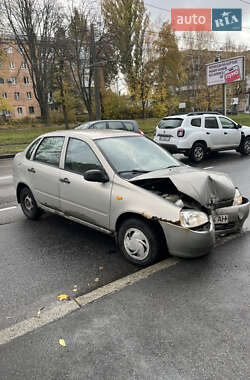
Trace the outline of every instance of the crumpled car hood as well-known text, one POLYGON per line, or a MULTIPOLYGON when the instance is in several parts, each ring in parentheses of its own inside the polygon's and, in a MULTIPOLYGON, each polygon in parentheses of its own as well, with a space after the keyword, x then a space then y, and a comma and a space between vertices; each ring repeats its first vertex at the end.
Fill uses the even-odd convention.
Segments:
POLYGON ((235 192, 235 186, 229 177, 223 173, 197 169, 186 166, 182 166, 174 168, 161 170, 152 172, 138 176, 129 180, 131 182, 139 185, 139 183, 154 179, 161 179, 165 178, 170 180, 174 184, 178 191, 189 196, 198 202, 203 206, 208 207, 219 202, 233 199, 235 192))

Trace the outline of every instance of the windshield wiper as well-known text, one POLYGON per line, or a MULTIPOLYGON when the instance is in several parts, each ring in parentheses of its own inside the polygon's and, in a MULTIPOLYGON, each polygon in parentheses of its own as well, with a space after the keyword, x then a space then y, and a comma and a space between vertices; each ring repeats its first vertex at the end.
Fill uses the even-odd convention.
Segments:
POLYGON ((134 169, 132 170, 127 170, 119 171, 118 174, 131 173, 131 174, 144 173, 148 173, 151 171, 141 170, 134 169))

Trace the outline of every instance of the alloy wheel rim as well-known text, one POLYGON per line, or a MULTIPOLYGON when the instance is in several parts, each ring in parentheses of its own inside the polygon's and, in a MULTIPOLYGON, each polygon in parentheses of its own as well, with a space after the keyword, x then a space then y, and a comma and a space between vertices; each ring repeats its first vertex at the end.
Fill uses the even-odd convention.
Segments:
POLYGON ((196 147, 194 151, 194 156, 197 161, 202 159, 204 155, 203 148, 201 147, 196 147))
POLYGON ((250 140, 246 140, 244 146, 245 151, 248 155, 250 152, 250 140))
POLYGON ((129 228, 126 232, 125 236, 124 237, 124 246, 127 253, 131 258, 139 260, 143 260, 148 256, 150 248, 148 239, 142 231, 136 228, 129 228))

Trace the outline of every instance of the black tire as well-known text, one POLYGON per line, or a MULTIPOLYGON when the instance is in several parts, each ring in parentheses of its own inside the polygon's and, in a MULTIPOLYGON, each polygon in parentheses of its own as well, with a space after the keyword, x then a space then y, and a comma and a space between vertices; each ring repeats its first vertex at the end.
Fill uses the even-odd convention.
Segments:
POLYGON ((42 210, 39 208, 38 207, 31 191, 28 187, 25 187, 21 189, 20 196, 20 202, 23 212, 28 219, 35 220, 39 219, 42 213, 42 210))
POLYGON ((245 137, 240 146, 239 151, 242 155, 250 155, 250 137, 245 137))
POLYGON ((119 247, 126 259, 139 266, 147 266, 153 264, 156 260, 159 255, 162 241, 161 235, 157 229, 154 225, 140 219, 135 218, 131 218, 124 221, 120 227, 118 233, 118 241, 119 247))
POLYGON ((201 143, 195 143, 191 149, 190 152, 189 156, 190 160, 197 163, 202 161, 205 158, 207 150, 205 145, 201 143))

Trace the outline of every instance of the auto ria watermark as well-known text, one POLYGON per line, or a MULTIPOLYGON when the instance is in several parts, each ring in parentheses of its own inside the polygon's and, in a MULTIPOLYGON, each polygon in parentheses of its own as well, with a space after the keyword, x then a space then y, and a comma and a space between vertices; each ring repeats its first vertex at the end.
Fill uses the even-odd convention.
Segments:
POLYGON ((242 31, 242 8, 176 8, 171 8, 171 26, 173 30, 178 31, 242 31))

